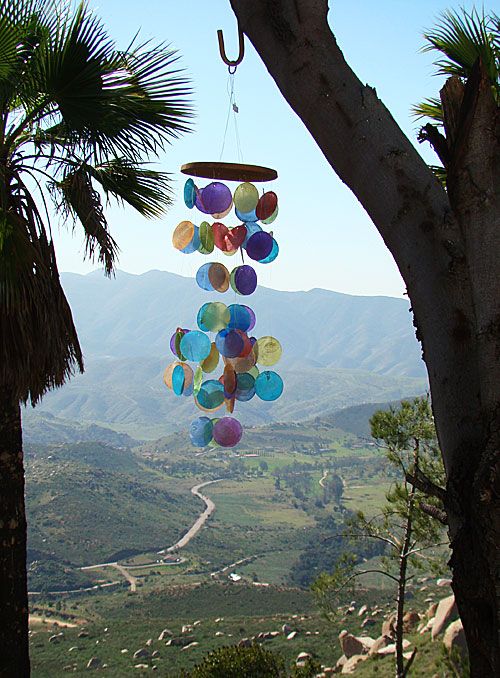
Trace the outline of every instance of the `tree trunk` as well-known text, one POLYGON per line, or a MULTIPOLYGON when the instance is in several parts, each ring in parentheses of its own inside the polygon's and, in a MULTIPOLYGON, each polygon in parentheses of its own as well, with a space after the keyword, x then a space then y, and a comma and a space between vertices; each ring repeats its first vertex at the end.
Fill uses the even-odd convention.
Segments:
POLYGON ((396 626, 395 630, 396 636, 395 640, 396 652, 396 678, 404 678, 405 674, 403 647, 403 620, 405 604, 405 595, 408 557, 407 553, 411 536, 411 519, 408 518, 405 531, 403 549, 400 556, 400 561, 398 579, 397 610, 396 615, 396 626))
POLYGON ((286 100, 304 123, 338 176, 346 183, 363 205, 393 256, 406 285, 429 377, 434 415, 447 476, 447 509, 452 549, 453 586, 468 643, 472 677, 500 675, 500 367, 500 275, 500 178, 499 109, 484 78, 467 87, 456 133, 459 142, 450 145, 449 193, 442 188, 371 87, 362 84, 348 65, 327 23, 328 4, 326 0, 230 0, 241 29, 249 37, 286 100))
POLYGON ((30 675, 28 636, 28 609, 26 559, 26 526, 24 492, 24 474, 20 407, 18 401, 12 397, 8 388, 3 387, 0 391, 0 515, 2 519, 0 523, 0 678, 23 678, 30 675))

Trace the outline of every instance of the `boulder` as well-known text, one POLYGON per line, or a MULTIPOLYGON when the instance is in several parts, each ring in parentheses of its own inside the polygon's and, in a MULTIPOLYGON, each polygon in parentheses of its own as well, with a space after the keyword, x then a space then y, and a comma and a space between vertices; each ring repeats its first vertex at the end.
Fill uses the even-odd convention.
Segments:
POLYGON ((145 648, 140 648, 133 654, 133 658, 136 659, 144 657, 149 657, 149 651, 145 648))
POLYGON ((183 647, 182 647, 181 651, 185 651, 186 650, 194 647, 199 645, 199 643, 195 641, 194 641, 183 647))
POLYGON ((194 637, 192 636, 186 636, 182 637, 177 637, 171 638, 166 642, 166 646, 175 646, 182 647, 187 645, 193 641, 194 641, 194 637))
POLYGON ((418 624, 420 620, 420 615, 415 611, 409 611, 404 614, 403 619, 403 629, 405 633, 411 632, 418 624))
POLYGON ((359 663, 364 661, 368 658, 367 655, 353 655, 343 664, 341 674, 351 674, 355 672, 356 668, 359 663))
POLYGON ((147 669, 150 667, 146 664, 140 663, 141 664, 136 664, 134 667, 138 669, 147 669))
POLYGON ((308 659, 312 659, 312 655, 306 652, 303 652, 299 653, 296 659, 296 666, 300 667, 304 667, 308 659))
POLYGON ((344 655, 342 655, 337 661, 335 667, 335 673, 339 673, 341 672, 344 665, 348 660, 348 658, 344 655))
POLYGON ((181 629, 181 633, 184 634, 191 633, 193 630, 193 626, 189 624, 185 624, 187 625, 183 625, 181 629))
POLYGON ((458 617, 458 612, 455 601, 454 595, 453 594, 439 601, 431 634, 433 640, 440 634, 449 623, 458 617))
POLYGON ((392 639, 388 636, 383 636, 383 635, 378 638, 375 641, 368 653, 371 657, 372 655, 377 654, 378 650, 387 646, 391 643, 392 639))
POLYGON ((122 652, 120 653, 125 654, 129 652, 129 650, 125 648, 120 651, 122 652))
POLYGON ((286 624, 283 624, 282 629, 283 634, 287 635, 293 631, 293 629, 290 625, 286 624))
POLYGON ((224 632, 218 631, 215 633, 215 637, 220 637, 224 636, 224 632))
POLYGON ((395 622, 396 618, 395 615, 391 615, 390 617, 384 620, 381 631, 381 635, 385 636, 389 636, 394 638, 395 634, 395 622))
POLYGON ((450 624, 444 633, 443 642, 449 654, 453 650, 458 650, 464 659, 468 654, 466 641, 462 623, 460 619, 458 619, 450 624))
POLYGON ((376 620, 370 617, 366 617, 361 624, 361 628, 364 628, 368 626, 372 626, 376 624, 376 620))
POLYGON ((251 647, 252 643, 252 641, 248 638, 242 638, 238 643, 238 647, 251 647))
MULTIPOLYGON (((377 652, 376 654, 380 656, 386 656, 391 654, 395 654, 396 650, 396 647, 395 643, 391 643, 385 647, 380 648, 377 652)), ((410 645, 409 641, 405 639, 403 639, 403 649, 407 649, 410 645)))
POLYGON ((82 638, 90 636, 89 635, 89 633, 85 630, 83 630, 78 633, 78 638, 82 638))
POLYGON ((201 624, 202 623, 201 620, 197 620, 193 622, 192 626, 195 627, 201 624))
POLYGON ((79 648, 77 646, 73 646, 69 648, 68 651, 69 652, 77 651, 79 648))
POLYGON ((438 603, 436 602, 432 602, 429 606, 426 612, 426 616, 428 620, 429 619, 435 617, 436 611, 437 611, 438 603))
POLYGON ((440 587, 451 586, 452 580, 449 578, 439 578, 436 583, 436 585, 440 587))
POLYGON ((339 640, 343 653, 348 659, 354 655, 367 654, 369 650, 375 641, 371 638, 367 637, 356 637, 344 630, 339 635, 339 640))
POLYGON ((95 657, 91 657, 86 666, 86 669, 98 669, 101 665, 101 660, 97 657, 93 656, 95 657))
POLYGON ((427 632, 432 630, 434 624, 435 618, 436 617, 431 617, 419 632, 422 635, 427 632))
POLYGON ((151 646, 153 641, 152 642, 152 638, 150 638, 146 641, 145 645, 148 647, 150 647, 151 646))
POLYGON ((158 638, 159 641, 163 641, 165 638, 174 636, 172 631, 168 629, 164 629, 160 634, 158 638))
POLYGON ((55 644, 59 643, 61 639, 59 635, 57 634, 49 637, 48 641, 51 643, 55 644))
POLYGON ((358 612, 358 616, 360 617, 364 615, 367 611, 367 605, 363 605, 359 610, 358 612))
POLYGON ((160 657, 160 652, 158 650, 154 650, 151 655, 151 658, 155 659, 160 657))
POLYGON ((286 637, 287 640, 291 640, 295 638, 298 634, 298 632, 296 631, 291 631, 286 637))

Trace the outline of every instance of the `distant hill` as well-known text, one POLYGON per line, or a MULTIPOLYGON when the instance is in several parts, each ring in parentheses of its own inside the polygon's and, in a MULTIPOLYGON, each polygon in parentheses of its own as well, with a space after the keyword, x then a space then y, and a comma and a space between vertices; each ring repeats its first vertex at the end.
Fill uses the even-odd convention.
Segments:
POLYGON ((74 421, 67 421, 50 413, 27 408, 24 412, 23 418, 24 430, 24 442, 29 444, 40 443, 67 443, 90 442, 99 442, 118 447, 133 447, 138 444, 136 440, 124 433, 119 433, 109 428, 91 424, 81 424, 74 421))
MULTIPOLYGON (((173 358, 168 345, 170 336, 177 326, 195 328, 197 310, 202 303, 215 299, 232 303, 237 300, 229 295, 210 294, 199 289, 193 279, 158 271, 151 271, 140 276, 120 272, 110 281, 97 272, 87 275, 63 274, 62 281, 72 307, 86 362, 86 374, 75 377, 64 387, 48 394, 36 411, 79 422, 113 428, 143 439, 152 439, 186 426, 196 413, 190 400, 176 397, 162 384, 162 371, 173 358)), ((271 334, 279 338, 284 350, 282 361, 275 367, 285 379, 285 393, 276 403, 263 403, 256 398, 236 409, 243 423, 256 424, 274 421, 297 421, 354 404, 395 399, 422 392, 426 386, 425 373, 406 300, 386 297, 357 297, 319 289, 303 292, 284 292, 261 287, 248 301, 257 313, 256 336, 271 334)), ((26 416, 27 434, 36 436, 37 421, 26 416)))
POLYGON ((351 406, 317 418, 318 421, 354 434, 361 438, 370 438, 371 434, 369 420, 377 410, 387 410, 391 407, 399 407, 401 400, 393 400, 395 401, 367 403, 360 405, 351 406))

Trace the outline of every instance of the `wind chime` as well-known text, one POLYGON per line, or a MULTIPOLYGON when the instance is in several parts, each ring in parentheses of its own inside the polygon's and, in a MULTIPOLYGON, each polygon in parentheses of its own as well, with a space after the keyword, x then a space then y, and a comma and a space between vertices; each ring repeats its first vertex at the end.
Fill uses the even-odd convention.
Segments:
MULTIPOLYGON (((187 209, 196 210, 194 219, 180 221, 172 235, 173 247, 185 254, 199 253, 212 256, 218 252, 229 257, 240 253, 242 264, 234 266, 231 271, 220 261, 205 262, 197 271, 196 280, 199 287, 207 292, 234 295, 234 303, 228 304, 218 301, 205 302, 198 311, 196 319, 198 329, 177 328, 170 339, 170 348, 176 359, 164 371, 164 383, 178 396, 192 396, 197 407, 208 414, 214 414, 225 406, 227 414, 233 414, 236 402, 247 402, 255 396, 265 401, 274 401, 283 393, 283 381, 275 371, 268 369, 280 360, 282 349, 279 341, 271 336, 254 337, 252 333, 256 325, 256 315, 248 305, 236 303, 238 297, 252 295, 257 287, 258 278, 253 262, 265 265, 272 263, 279 254, 278 244, 271 231, 266 230, 278 216, 278 198, 273 190, 260 190, 254 185, 277 179, 277 171, 266 167, 238 163, 216 162, 196 162, 183 165, 180 171, 189 176, 184 187, 184 201, 187 209), (209 179, 210 183, 198 186, 191 177, 209 179), (239 223, 228 226, 222 221, 235 218, 239 223), (221 363, 222 375, 211 377, 221 363), (237 182, 232 190, 225 182, 237 182), (252 263, 245 263, 245 255, 252 263)), ((190 425, 190 437, 193 445, 199 447, 213 446, 232 447, 242 439, 242 426, 234 416, 199 416, 190 425)), ((240 51, 237 61, 229 61, 225 54, 222 31, 218 31, 220 53, 232 77, 244 54, 243 33, 239 31, 240 51)), ((230 105, 237 113, 232 88, 230 105)))

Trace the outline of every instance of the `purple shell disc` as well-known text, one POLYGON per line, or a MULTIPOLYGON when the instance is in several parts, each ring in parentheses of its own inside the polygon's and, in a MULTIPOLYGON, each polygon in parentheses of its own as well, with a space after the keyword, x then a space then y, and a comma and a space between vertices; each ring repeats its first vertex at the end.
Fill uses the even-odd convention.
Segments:
POLYGON ((266 258, 272 250, 274 241, 272 236, 268 233, 264 231, 260 231, 253 234, 249 239, 246 245, 246 250, 249 257, 254 260, 259 261, 266 258))
POLYGON ((221 417, 215 424, 213 428, 213 437, 216 442, 223 447, 232 447, 240 441, 242 436, 242 427, 239 421, 230 417, 221 417))
POLYGON ((244 341, 240 334, 235 330, 222 329, 216 336, 215 341, 216 347, 221 355, 228 358, 233 358, 238 357, 244 348, 244 341))
POLYGON ((211 214, 212 213, 208 210, 207 210, 204 204, 202 193, 202 190, 201 190, 196 187, 196 196, 195 205, 198 210, 203 213, 207 214, 211 214))
POLYGON ((201 201, 204 207, 210 214, 221 213, 226 211, 230 207, 232 200, 232 194, 229 188, 224 184, 220 182, 212 182, 202 189, 201 194, 201 201))
POLYGON ((249 295, 253 293, 257 286, 257 276, 255 271, 250 265, 240 265, 236 270, 234 276, 234 281, 236 288, 241 295, 249 295))

